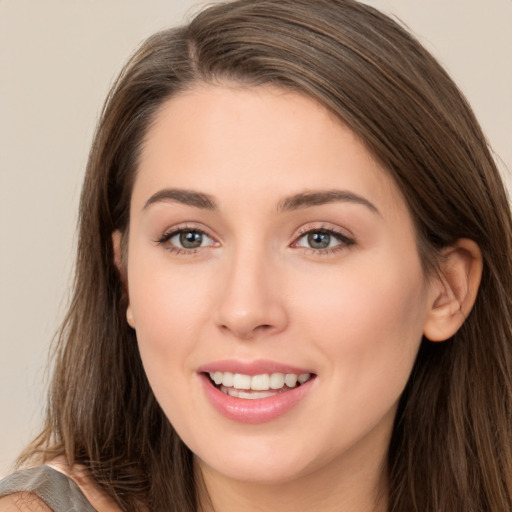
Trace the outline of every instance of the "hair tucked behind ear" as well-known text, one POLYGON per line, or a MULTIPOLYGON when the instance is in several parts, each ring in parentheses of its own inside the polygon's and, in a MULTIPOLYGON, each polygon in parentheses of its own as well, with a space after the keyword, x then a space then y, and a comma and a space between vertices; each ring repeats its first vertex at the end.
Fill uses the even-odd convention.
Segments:
POLYGON ((134 334, 125 321, 126 304, 121 276, 114 265, 111 236, 115 230, 125 231, 129 221, 129 203, 141 142, 157 110, 170 96, 199 82, 234 81, 248 86, 271 84, 306 94, 327 107, 355 132, 389 172, 401 190, 415 222, 419 248, 426 274, 434 271, 439 251, 464 237, 475 241, 483 251, 484 269, 480 290, 472 313, 457 334, 448 342, 433 344, 424 340, 399 408, 389 452, 389 507, 391 512, 512 511, 512 252, 512 226, 507 196, 481 130, 463 96, 437 62, 399 25, 371 7, 347 0, 242 0, 214 6, 201 13, 186 27, 159 33, 147 40, 124 69, 107 99, 90 155, 81 201, 80 233, 73 299, 59 337, 49 410, 43 432, 22 459, 41 452, 46 459, 64 452, 69 460, 86 464, 100 484, 127 510, 135 510, 141 502, 154 511, 196 511, 196 493, 191 454, 177 436, 153 397, 141 364, 134 334))

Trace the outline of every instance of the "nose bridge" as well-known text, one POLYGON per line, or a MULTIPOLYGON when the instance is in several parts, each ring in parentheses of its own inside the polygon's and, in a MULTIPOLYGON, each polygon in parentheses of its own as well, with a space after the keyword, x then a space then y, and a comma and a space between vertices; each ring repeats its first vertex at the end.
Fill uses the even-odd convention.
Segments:
POLYGON ((285 328, 288 322, 287 313, 281 292, 280 294, 277 263, 270 252, 263 247, 255 248, 249 245, 234 248, 226 264, 225 278, 219 295, 218 314, 217 323, 223 330, 228 331, 240 339, 249 339, 264 333, 270 334, 279 332, 285 328))

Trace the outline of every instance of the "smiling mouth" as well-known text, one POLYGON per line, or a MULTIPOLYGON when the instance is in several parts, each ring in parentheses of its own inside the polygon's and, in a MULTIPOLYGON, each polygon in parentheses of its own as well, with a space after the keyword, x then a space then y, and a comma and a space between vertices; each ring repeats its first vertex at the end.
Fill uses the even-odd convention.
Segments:
POLYGON ((278 373, 251 375, 236 373, 215 371, 215 372, 206 373, 213 385, 221 392, 232 397, 246 399, 259 399, 271 397, 294 389, 314 378, 316 374, 306 373, 301 374, 283 373, 278 373))

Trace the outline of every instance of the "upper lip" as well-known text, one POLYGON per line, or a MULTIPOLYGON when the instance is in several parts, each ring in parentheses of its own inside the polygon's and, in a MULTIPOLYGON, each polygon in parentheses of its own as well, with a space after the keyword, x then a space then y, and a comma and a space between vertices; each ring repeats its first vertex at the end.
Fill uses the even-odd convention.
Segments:
POLYGON ((216 361, 202 365, 197 370, 199 373, 226 372, 243 374, 252 376, 256 375, 277 373, 290 374, 297 374, 314 373, 310 369, 298 367, 274 361, 261 359, 250 361, 244 361, 231 359, 216 361))

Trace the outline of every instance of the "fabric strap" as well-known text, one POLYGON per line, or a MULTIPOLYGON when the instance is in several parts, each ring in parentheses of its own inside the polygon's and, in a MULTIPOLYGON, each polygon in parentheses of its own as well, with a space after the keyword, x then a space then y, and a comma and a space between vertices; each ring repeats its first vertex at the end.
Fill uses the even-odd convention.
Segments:
POLYGON ((47 506, 55 512, 96 512, 79 488, 70 478, 48 466, 41 466, 16 472, 1 481, 0 482, 0 497, 6 496, 14 493, 25 492, 32 493, 39 497, 47 506))

